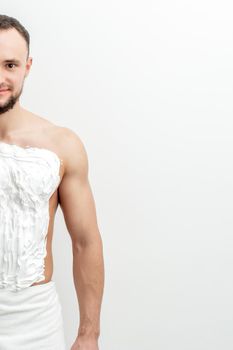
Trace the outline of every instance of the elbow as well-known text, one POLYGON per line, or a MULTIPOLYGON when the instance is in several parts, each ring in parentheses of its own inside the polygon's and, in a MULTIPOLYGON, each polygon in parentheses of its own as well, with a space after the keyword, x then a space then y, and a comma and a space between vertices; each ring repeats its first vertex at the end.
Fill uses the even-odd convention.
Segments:
POLYGON ((77 237, 79 238, 73 239, 72 240, 72 245, 73 251, 80 252, 84 249, 91 248, 94 246, 100 246, 102 250, 103 246, 103 244, 101 236, 99 232, 96 232, 98 233, 88 235, 88 234, 77 237))

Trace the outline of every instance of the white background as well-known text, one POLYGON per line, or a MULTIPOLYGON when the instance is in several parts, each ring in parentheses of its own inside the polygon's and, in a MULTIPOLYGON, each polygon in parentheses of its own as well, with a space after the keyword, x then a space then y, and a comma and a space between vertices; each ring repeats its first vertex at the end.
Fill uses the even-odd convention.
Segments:
MULTIPOLYGON (((1 1, 1 13, 16 17, 31 33, 31 55, 34 60, 30 75, 26 81, 21 103, 26 108, 56 123, 73 129, 83 141, 89 156, 89 176, 95 199, 99 225, 103 240, 105 263, 105 287, 101 316, 100 350, 233 350, 233 215, 233 164, 232 160, 233 134, 232 102, 233 82, 233 46, 232 2, 203 0, 191 1, 120 0, 116 1, 24 1, 1 1)), ((54 228, 54 277, 62 304, 68 350, 76 337, 79 317, 77 299, 72 278, 72 259, 71 242, 59 207, 54 228)))

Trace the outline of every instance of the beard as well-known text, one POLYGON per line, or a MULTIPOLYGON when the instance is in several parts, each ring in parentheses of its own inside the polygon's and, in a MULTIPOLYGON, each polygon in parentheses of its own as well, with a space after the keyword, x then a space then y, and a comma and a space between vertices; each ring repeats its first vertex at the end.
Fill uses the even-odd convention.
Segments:
POLYGON ((0 115, 4 113, 13 108, 15 104, 18 100, 20 96, 21 95, 23 90, 23 85, 19 92, 15 95, 10 96, 8 100, 7 100, 2 106, 0 102, 0 115))

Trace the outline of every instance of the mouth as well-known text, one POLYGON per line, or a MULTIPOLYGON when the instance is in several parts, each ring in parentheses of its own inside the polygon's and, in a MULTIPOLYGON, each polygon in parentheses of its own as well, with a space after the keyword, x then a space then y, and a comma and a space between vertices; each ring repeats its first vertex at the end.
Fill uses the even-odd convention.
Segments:
POLYGON ((7 90, 0 90, 0 94, 5 94, 9 92, 9 89, 5 89, 7 90))

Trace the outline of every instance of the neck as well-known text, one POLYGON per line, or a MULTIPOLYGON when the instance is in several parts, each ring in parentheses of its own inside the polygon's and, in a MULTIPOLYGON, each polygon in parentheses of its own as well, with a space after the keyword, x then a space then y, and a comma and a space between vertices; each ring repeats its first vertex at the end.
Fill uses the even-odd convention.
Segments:
POLYGON ((0 138, 3 139, 8 137, 13 136, 14 133, 25 127, 25 116, 26 110, 20 106, 20 105, 19 101, 17 101, 12 109, 11 109, 4 113, 0 115, 0 138))

